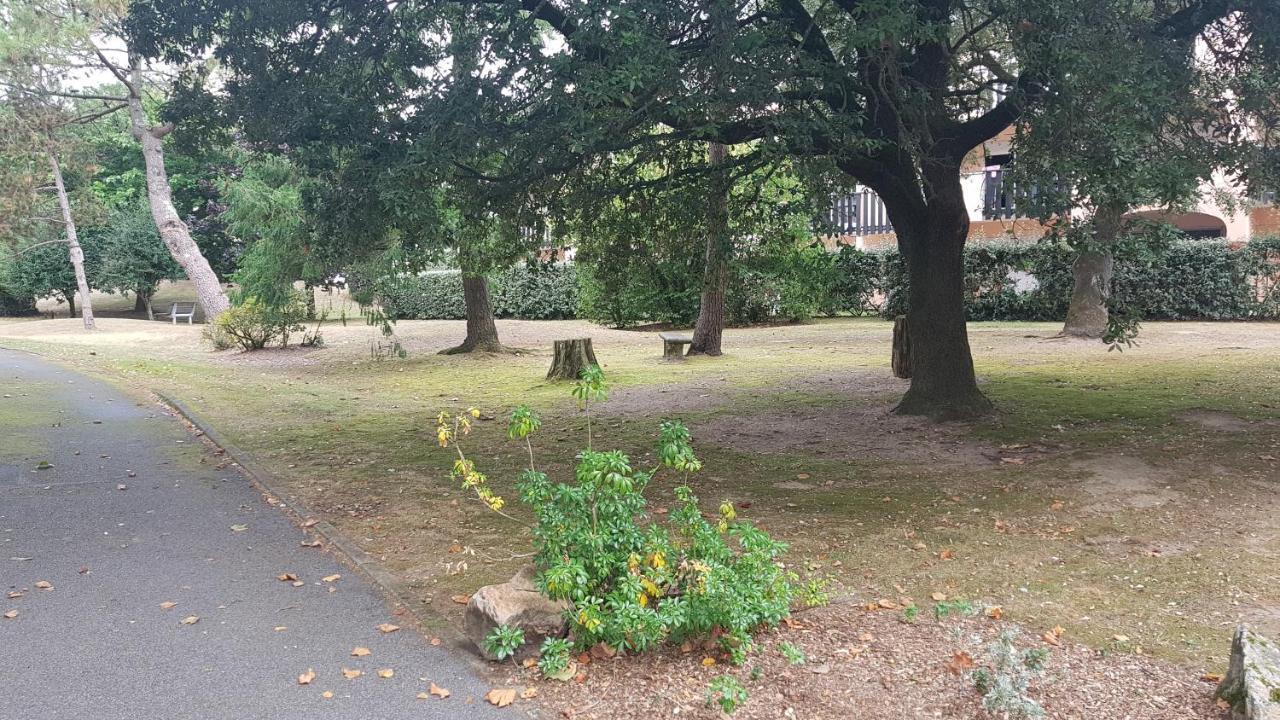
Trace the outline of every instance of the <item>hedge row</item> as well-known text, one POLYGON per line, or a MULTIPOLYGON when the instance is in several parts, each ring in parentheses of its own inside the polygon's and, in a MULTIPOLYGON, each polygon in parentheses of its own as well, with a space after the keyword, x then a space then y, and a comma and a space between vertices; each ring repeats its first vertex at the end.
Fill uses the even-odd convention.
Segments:
MULTIPOLYGON (((576 270, 572 265, 540 264, 518 265, 489 279, 489 289, 496 316, 502 318, 529 319, 571 319, 577 317, 579 304, 579 287, 576 270)), ((415 276, 379 282, 377 293, 385 311, 399 319, 463 319, 465 315, 461 274, 457 271, 437 271, 415 276)))
MULTIPOLYGON (((1116 253, 1113 299, 1115 306, 1134 309, 1150 320, 1280 318, 1280 291, 1275 282, 1280 265, 1280 238, 1269 238, 1234 248, 1219 240, 1182 239, 1127 243, 1116 253)), ((726 316, 730 325, 802 320, 814 315, 879 314, 890 318, 905 311, 908 288, 903 260, 896 250, 864 252, 848 246, 833 254, 817 246, 778 256, 751 258, 734 264, 726 302, 726 316)), ((658 321, 686 326, 696 318, 701 278, 693 268, 653 266, 602 283, 589 266, 529 264, 516 267, 491 278, 490 289, 497 317, 527 319, 565 319, 580 317, 620 327, 658 321)), ((983 244, 966 249, 966 311, 970 320, 1060 320, 1065 317, 1073 283, 1073 251, 1063 245, 1045 242, 1034 244, 983 244)), ((463 319, 461 276, 455 271, 428 274, 384 284, 380 292, 385 308, 404 319, 463 319)))

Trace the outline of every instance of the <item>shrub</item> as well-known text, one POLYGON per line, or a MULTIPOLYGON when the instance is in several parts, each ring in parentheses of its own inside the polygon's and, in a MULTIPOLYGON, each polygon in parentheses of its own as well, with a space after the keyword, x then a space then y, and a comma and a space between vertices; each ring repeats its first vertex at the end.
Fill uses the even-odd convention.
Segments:
MULTIPOLYGON (((541 424, 527 407, 514 411, 507 434, 529 450, 530 465, 517 482, 521 501, 532 509, 537 522, 533 528, 538 585, 550 598, 569 601, 568 618, 573 642, 580 648, 602 643, 619 650, 644 651, 664 641, 713 636, 736 663, 742 663, 752 645, 751 634, 758 627, 775 625, 788 615, 793 594, 792 579, 778 564, 786 546, 752 525, 738 520, 733 504, 723 502, 714 522, 707 520, 688 485, 677 486, 668 526, 649 519, 644 491, 658 472, 673 472, 687 477, 702 467, 692 450, 689 431, 679 422, 664 422, 660 429, 657 467, 646 470, 633 466, 631 459, 621 451, 582 450, 572 482, 556 482, 534 468, 530 436, 541 424)), ((479 413, 475 409, 451 418, 442 412, 436 432, 441 445, 458 448, 453 476, 497 513, 506 505, 457 445, 479 413)), ((603 390, 597 383, 583 382, 584 394, 603 390)))
POLYGON ((281 347, 287 346, 292 333, 304 331, 303 321, 306 315, 306 309, 300 298, 282 307, 272 307, 250 296, 217 317, 214 335, 229 339, 231 343, 248 351, 261 349, 273 342, 279 342, 281 347))

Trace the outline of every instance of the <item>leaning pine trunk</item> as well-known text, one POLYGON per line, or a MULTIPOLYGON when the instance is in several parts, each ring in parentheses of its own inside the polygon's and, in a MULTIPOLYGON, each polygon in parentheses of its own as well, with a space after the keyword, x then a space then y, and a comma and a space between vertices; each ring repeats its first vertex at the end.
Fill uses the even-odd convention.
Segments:
POLYGON ((722 340, 725 323, 725 300, 732 243, 729 225, 728 206, 730 187, 725 173, 717 171, 718 166, 723 165, 727 154, 726 146, 719 143, 709 143, 708 158, 713 174, 707 205, 707 229, 703 286, 698 317, 687 355, 722 355, 722 340))
POLYGON ((992 405, 977 387, 970 347, 968 343, 964 302, 964 276, 963 255, 969 224, 957 167, 953 171, 949 168, 934 168, 930 178, 931 197, 922 210, 918 201, 895 199, 886 203, 908 271, 909 279, 907 325, 911 356, 911 385, 895 410, 898 414, 923 415, 939 420, 972 418, 992 412, 992 405))
POLYGON ((128 85, 128 104, 133 136, 140 142, 146 168, 146 180, 148 199, 153 218, 164 244, 192 282, 207 322, 212 323, 218 315, 230 308, 230 302, 215 273, 191 236, 188 227, 179 215, 172 201, 172 191, 165 166, 163 138, 174 129, 171 124, 153 127, 149 123, 143 106, 142 95, 143 84, 141 57, 130 54, 131 73, 128 85))
MULTIPOLYGON (((58 199, 62 214, 69 251, 69 257, 74 270, 79 294, 81 298, 81 307, 84 328, 92 331, 95 327, 90 288, 85 272, 83 251, 78 241, 77 229, 73 219, 59 163, 55 154, 50 150, 47 155, 53 172, 58 199)), ((72 317, 75 313, 74 294, 70 294, 68 299, 72 317)))
POLYGON ((466 337, 461 345, 444 350, 440 354, 458 354, 476 351, 499 353, 505 350, 499 340, 485 275, 468 273, 465 267, 462 272, 463 291, 466 319, 466 337))
POLYGON ((1074 286, 1062 335, 1075 337, 1095 339, 1103 337, 1107 330, 1109 317, 1107 304, 1109 297, 1114 265, 1112 249, 1122 227, 1123 207, 1115 206, 1099 207, 1094 216, 1094 245, 1080 252, 1073 264, 1074 286))

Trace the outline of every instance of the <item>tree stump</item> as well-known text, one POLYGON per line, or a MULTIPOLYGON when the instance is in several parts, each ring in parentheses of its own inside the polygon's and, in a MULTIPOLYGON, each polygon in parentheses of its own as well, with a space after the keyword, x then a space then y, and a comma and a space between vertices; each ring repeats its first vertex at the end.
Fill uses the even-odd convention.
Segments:
POLYGON ((911 348, 908 333, 907 317, 903 314, 895 318, 893 330, 891 364, 894 377, 909 379, 912 373, 911 362, 911 348))
POLYGON ((554 356, 552 365, 547 375, 547 380, 579 380, 583 370, 598 363, 592 347, 592 340, 588 338, 554 340, 554 356))

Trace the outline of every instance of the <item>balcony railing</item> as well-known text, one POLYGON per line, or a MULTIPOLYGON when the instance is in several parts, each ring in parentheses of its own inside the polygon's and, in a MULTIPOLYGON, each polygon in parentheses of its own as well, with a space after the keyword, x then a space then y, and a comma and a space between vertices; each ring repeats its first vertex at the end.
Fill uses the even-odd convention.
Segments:
POLYGON ((847 235, 863 235, 893 232, 893 228, 889 221, 887 211, 882 201, 874 192, 865 189, 834 197, 830 209, 817 223, 819 232, 826 234, 847 235))
POLYGON ((984 195, 983 212, 983 219, 987 220, 1010 219, 1030 216, 1029 209, 1034 205, 1047 193, 1058 194, 1061 189, 1057 183, 1047 185, 1038 183, 1016 182, 1001 167, 984 171, 983 191, 984 195))

